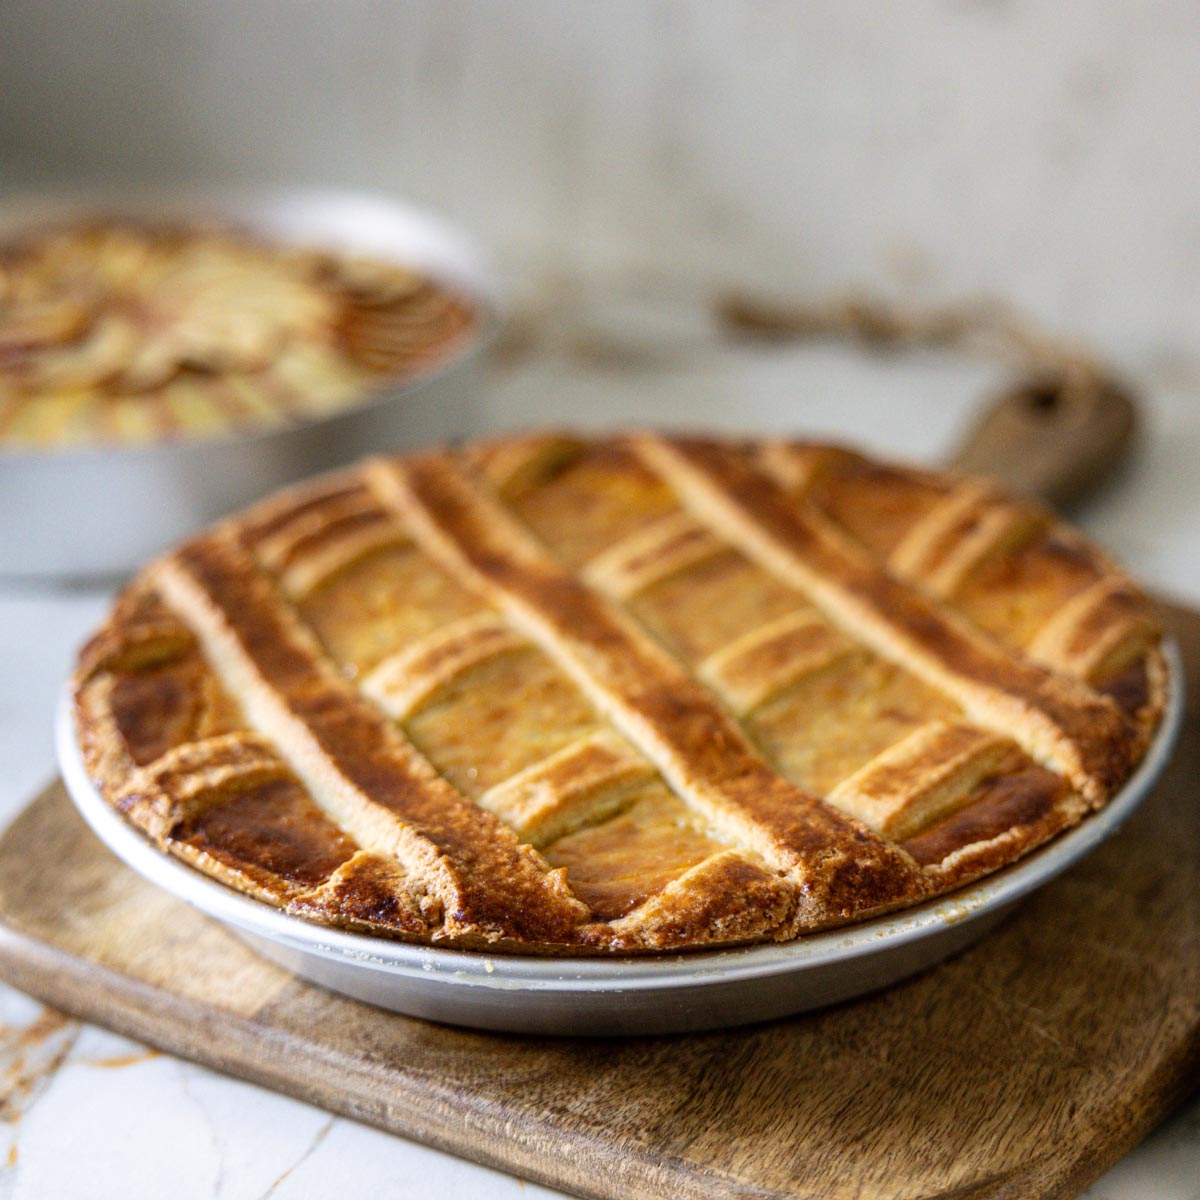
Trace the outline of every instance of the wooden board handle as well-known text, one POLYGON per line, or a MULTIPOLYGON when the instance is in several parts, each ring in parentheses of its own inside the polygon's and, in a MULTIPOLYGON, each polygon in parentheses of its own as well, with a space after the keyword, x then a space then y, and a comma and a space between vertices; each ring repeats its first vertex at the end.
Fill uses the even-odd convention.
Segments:
POLYGON ((1004 393, 977 418, 950 461, 954 468, 970 473, 998 477, 1007 487, 1063 508, 1077 502, 1117 470, 1131 452, 1138 422, 1136 406, 1129 392, 1110 378, 1089 372, 1036 378, 1004 393))
POLYGON ((735 291, 718 297, 715 314, 723 327, 735 335, 772 341, 838 337, 869 348, 894 350, 922 346, 973 353, 1021 364, 1029 375, 1026 381, 1004 393, 975 421, 950 463, 966 473, 994 475, 1009 487, 1062 508, 1076 502, 1117 469, 1132 448, 1138 418, 1131 392, 1087 349, 1048 334, 1001 302, 982 300, 924 307, 860 295, 778 302, 735 291))

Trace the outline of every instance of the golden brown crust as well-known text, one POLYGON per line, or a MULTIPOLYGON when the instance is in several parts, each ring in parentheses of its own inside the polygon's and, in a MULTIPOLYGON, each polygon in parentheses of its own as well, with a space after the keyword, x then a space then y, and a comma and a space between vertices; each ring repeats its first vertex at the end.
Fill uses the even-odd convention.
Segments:
POLYGON ((393 855, 413 874, 423 866, 437 877, 448 923, 459 922, 477 932, 518 940, 555 941, 584 914, 543 862, 520 845, 512 831, 474 806, 447 784, 404 738, 399 729, 330 668, 309 633, 290 616, 233 535, 226 532, 185 546, 162 575, 175 603, 186 608, 216 669, 245 696, 244 705, 256 713, 260 727, 272 727, 280 744, 302 739, 312 744, 294 752, 293 763, 307 765, 306 783, 321 807, 347 826, 365 848, 393 855))
POLYGON ((429 455, 372 467, 372 480, 399 509, 422 548, 488 598, 569 672, 597 707, 652 761, 676 792, 720 830, 792 876, 810 910, 804 916, 815 924, 828 907, 840 911, 856 902, 836 894, 842 863, 851 844, 860 878, 858 903, 874 909, 920 893, 906 858, 811 795, 774 773, 706 691, 624 616, 552 559, 445 455, 429 455))
POLYGON ((1054 673, 1009 651, 921 592, 905 585, 847 539, 817 512, 796 506, 778 486, 753 469, 742 454, 716 443, 649 436, 637 439, 636 446, 671 480, 694 512, 700 513, 755 559, 794 584, 834 621, 880 652, 953 695, 978 720, 1010 731, 1032 752, 1054 758, 1090 800, 1101 804, 1128 774, 1135 746, 1135 729, 1113 703, 1066 675, 1054 673))
POLYGON ((540 434, 370 464, 269 500, 155 563, 129 588, 79 659, 75 710, 86 768, 110 803, 164 848, 228 885, 311 920, 417 942, 550 954, 654 952, 783 939, 919 902, 1010 863, 1108 800, 1135 766, 1162 714, 1167 679, 1153 606, 1101 553, 1043 511, 973 481, 876 464, 842 448, 629 436, 614 440, 540 434))

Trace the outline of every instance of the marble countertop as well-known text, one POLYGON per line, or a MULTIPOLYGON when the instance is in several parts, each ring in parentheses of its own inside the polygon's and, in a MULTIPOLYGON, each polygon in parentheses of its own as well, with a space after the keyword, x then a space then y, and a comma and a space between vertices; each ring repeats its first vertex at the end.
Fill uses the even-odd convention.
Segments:
MULTIPOLYGON (((165 1055, 45 1009, 27 997, 0 986, 0 1200, 48 1200, 62 1196, 244 1199, 363 1193, 476 1197, 553 1195, 549 1191, 419 1146, 165 1055)), ((921 460, 942 457, 993 378, 984 367, 927 357, 866 359, 835 349, 746 350, 699 341, 689 325, 659 311, 626 317, 615 333, 602 312, 592 313, 590 336, 553 338, 494 374, 485 399, 480 428, 565 420, 594 425, 629 421, 801 431, 832 435, 921 460)), ((1129 365, 1146 386, 1147 426, 1136 462, 1075 518, 1164 594, 1200 603, 1200 403, 1200 380, 1159 377, 1149 366, 1129 365)), ((51 712, 74 650, 109 602, 109 592, 9 584, 0 591, 0 817, 5 824, 52 774, 51 712)), ((1200 1200, 1200 1095, 1085 1193, 1092 1200, 1200 1200)))

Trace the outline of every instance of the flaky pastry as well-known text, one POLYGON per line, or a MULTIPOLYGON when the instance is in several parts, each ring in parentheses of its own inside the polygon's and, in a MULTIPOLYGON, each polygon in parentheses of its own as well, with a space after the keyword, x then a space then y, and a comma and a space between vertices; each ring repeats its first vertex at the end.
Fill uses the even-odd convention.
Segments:
POLYGON ((80 658, 74 704, 86 769, 107 800, 160 847, 227 885, 306 919, 365 933, 461 948, 548 954, 663 952, 782 940, 913 905, 1010 864, 1110 801, 1138 764, 1163 713, 1167 677, 1154 605, 1101 552, 1047 511, 980 480, 880 463, 836 446, 629 434, 598 438, 544 433, 372 461, 276 497, 194 539, 138 575, 80 658))

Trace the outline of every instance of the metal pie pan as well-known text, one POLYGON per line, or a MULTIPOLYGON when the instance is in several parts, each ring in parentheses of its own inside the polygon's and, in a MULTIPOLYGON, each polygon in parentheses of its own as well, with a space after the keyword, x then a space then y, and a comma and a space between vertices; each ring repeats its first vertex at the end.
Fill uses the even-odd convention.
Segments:
POLYGON ((474 431, 480 385, 479 356, 498 326, 497 288, 485 258, 458 230, 433 215, 381 196, 329 190, 109 192, 17 198, 0 204, 0 234, 59 220, 96 213, 184 220, 215 216, 277 242, 355 253, 413 266, 464 291, 478 307, 480 322, 461 349, 427 372, 365 393, 362 401, 325 417, 263 429, 131 446, 116 444, 54 450, 0 448, 0 576, 12 578, 86 579, 124 574, 189 533, 285 485, 373 453, 444 440, 474 431))
POLYGON ((656 957, 571 959, 487 954, 419 946, 320 927, 245 896, 209 878, 155 846, 111 808, 87 777, 79 750, 69 696, 61 704, 56 728, 59 763, 69 794, 93 831, 123 862, 146 879, 225 925, 267 958, 307 980, 362 1001, 411 1016, 479 1029, 541 1035, 610 1036, 674 1033, 743 1025, 799 1013, 886 987, 965 948, 993 928, 1024 897, 1074 864, 1118 829, 1147 795, 1167 761, 1182 719, 1181 670, 1176 646, 1166 647, 1172 685, 1164 719, 1142 764, 1109 805, 1014 865, 947 896, 899 913, 789 942, 721 951, 656 957))

